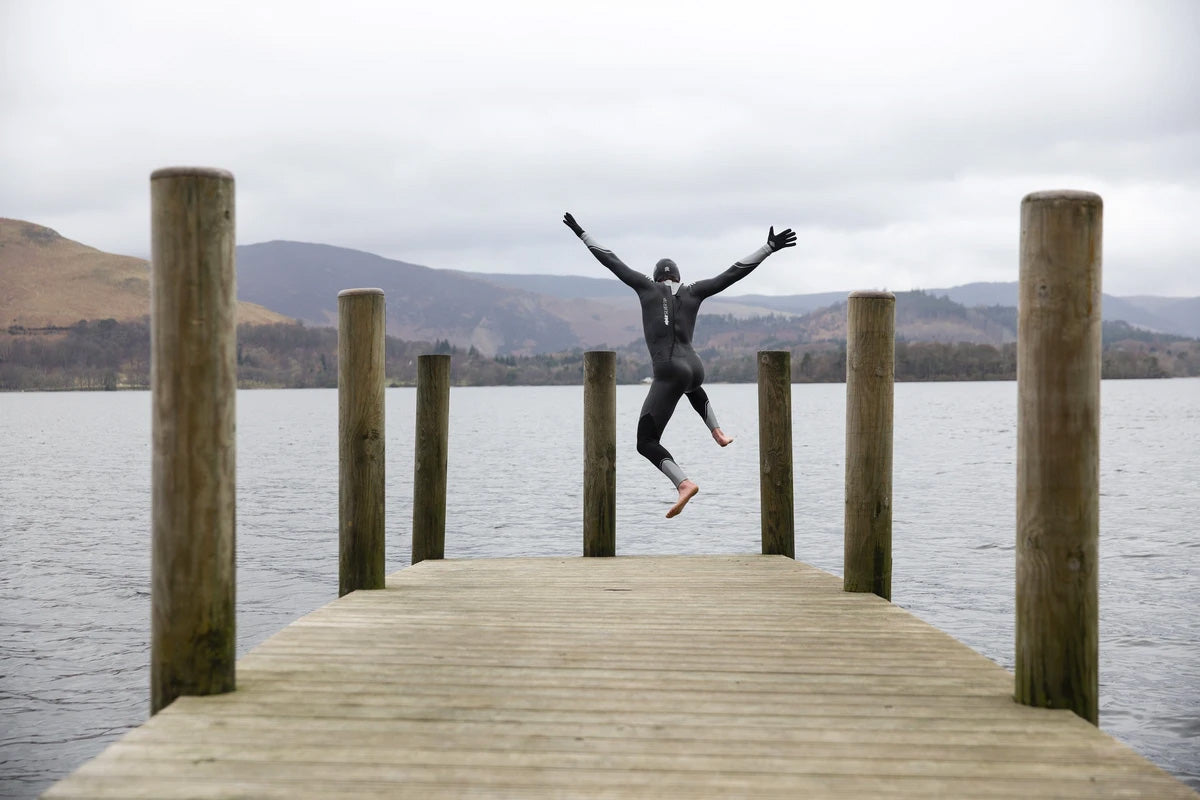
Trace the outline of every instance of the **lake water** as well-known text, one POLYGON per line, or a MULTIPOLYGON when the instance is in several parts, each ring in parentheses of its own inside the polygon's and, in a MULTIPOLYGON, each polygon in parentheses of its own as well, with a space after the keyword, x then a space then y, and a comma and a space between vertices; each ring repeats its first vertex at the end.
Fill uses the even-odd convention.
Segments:
MULTIPOLYGON (((0 797, 32 797, 148 716, 150 402, 149 393, 0 394, 0 797)), ((1101 726, 1149 758, 1200 789, 1200 500, 1200 378, 1103 383, 1101 537, 1101 726)), ((897 384, 895 400, 893 600, 1011 670, 1013 664, 1016 383, 897 384)), ((333 390, 241 391, 238 396, 238 624, 239 656, 292 620, 337 597, 337 392, 333 390)), ((453 388, 452 393, 446 557, 577 555, 581 551, 582 391, 579 387, 453 388)), ((671 485, 634 451, 634 434, 644 386, 618 386, 618 554, 675 554, 759 552, 756 386, 716 384, 707 388, 732 446, 720 450, 689 406, 682 402, 663 441, 703 491, 677 520, 662 518, 674 495, 671 485)), ((793 385, 797 559, 841 575, 845 385, 793 385)), ((414 389, 387 391, 388 569, 407 566, 412 490, 414 389)))

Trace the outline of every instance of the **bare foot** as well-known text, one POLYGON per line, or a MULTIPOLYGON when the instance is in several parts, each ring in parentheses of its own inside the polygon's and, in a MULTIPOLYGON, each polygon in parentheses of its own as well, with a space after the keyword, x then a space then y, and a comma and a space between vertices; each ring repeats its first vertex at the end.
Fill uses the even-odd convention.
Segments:
POLYGON ((671 518, 679 514, 690 499, 698 493, 699 489, 695 483, 689 480, 685 480, 678 486, 679 499, 666 514, 666 518, 671 518))
POLYGON ((725 447, 735 440, 731 437, 727 436, 720 428, 715 428, 712 432, 713 438, 721 447, 725 447))

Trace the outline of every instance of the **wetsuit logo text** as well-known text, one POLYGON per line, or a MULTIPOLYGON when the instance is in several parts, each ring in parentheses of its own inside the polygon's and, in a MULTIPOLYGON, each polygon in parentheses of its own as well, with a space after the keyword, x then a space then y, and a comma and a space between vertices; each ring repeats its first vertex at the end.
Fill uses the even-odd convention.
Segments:
POLYGON ((669 313, 668 300, 665 298, 663 298, 664 325, 669 327, 669 313))

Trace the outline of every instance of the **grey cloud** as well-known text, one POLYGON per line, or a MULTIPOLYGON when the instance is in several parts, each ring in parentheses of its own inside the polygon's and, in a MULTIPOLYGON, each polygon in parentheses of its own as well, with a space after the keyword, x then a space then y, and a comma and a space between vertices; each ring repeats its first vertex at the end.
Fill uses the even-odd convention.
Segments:
POLYGON ((232 169, 239 182, 239 238, 244 242, 284 238, 354 247, 432 266, 503 271, 591 272, 558 220, 569 209, 615 244, 644 259, 670 253, 697 264, 739 257, 771 224, 792 226, 802 235, 793 258, 807 267, 766 272, 752 290, 800 291, 830 288, 826 278, 893 287, 1012 277, 1019 198, 1030 191, 1065 185, 1106 193, 1106 286, 1200 294, 1193 220, 1200 211, 1200 105, 1195 103, 1200 50, 1188 36, 1200 18, 1195 4, 1017 3, 988 8, 952 3, 790 5, 765 17, 757 1, 718 10, 699 5, 684 19, 656 2, 566 9, 549 2, 424 8, 420 13, 351 2, 331 20, 314 3, 190 6, 167 13, 149 4, 115 3, 104 8, 47 2, 9 4, 19 12, 0 89, 7 111, 0 133, 0 214, 27 218, 104 249, 145 255, 149 171, 170 163, 202 163, 232 169))

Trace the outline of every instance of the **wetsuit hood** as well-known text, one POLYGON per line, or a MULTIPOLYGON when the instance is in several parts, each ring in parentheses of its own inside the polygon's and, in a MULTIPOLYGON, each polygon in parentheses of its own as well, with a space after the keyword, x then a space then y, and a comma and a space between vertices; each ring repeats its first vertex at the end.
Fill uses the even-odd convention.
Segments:
POLYGON ((666 280, 672 281, 676 283, 680 283, 680 276, 678 268, 674 261, 668 258, 663 258, 656 263, 653 278, 655 282, 666 280))

